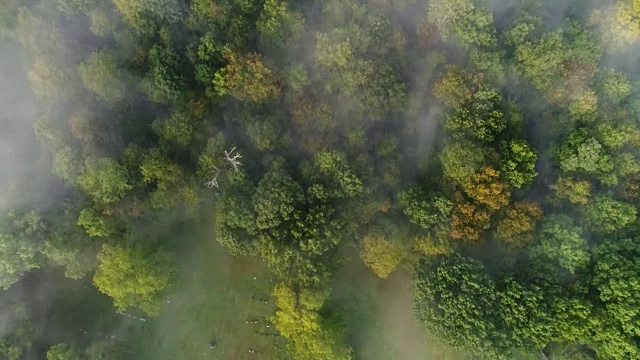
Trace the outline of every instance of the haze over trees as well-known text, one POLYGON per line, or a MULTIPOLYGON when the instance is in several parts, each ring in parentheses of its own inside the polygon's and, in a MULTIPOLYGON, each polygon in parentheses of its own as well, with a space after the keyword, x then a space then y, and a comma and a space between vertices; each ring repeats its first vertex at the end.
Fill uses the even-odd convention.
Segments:
MULTIPOLYGON (((109 297, 117 313, 156 317, 176 284, 177 274, 187 271, 179 250, 196 247, 169 231, 174 223, 207 220, 216 240, 234 256, 260 258, 277 281, 272 293, 277 308, 268 318, 288 344, 288 354, 297 359, 360 359, 363 346, 354 340, 339 308, 329 306, 333 283, 346 261, 358 260, 380 278, 392 282, 394 272, 412 272, 415 315, 426 331, 450 347, 484 359, 510 359, 522 355, 547 356, 564 351, 577 358, 640 359, 640 79, 640 1, 360 0, 295 1, 275 0, 0 0, 0 45, 11 44, 25 62, 37 109, 32 132, 40 145, 37 166, 46 168, 52 183, 51 200, 19 201, 0 209, 0 288, 6 292, 54 270, 109 297)), ((92 358, 94 352, 117 351, 71 338, 58 344, 39 338, 23 307, 17 306, 14 322, 0 329, 0 357, 19 359, 34 354, 51 359, 92 358)), ((2 189, 8 193, 29 193, 32 182, 18 181, 2 189)))

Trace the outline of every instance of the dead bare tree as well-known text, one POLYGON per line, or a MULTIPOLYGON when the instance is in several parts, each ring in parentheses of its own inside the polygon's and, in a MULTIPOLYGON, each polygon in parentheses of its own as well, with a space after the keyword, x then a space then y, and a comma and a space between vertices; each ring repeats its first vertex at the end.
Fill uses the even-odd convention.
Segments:
POLYGON ((236 147, 234 147, 229 151, 225 151, 225 155, 227 160, 231 163, 235 170, 237 170, 239 166, 244 165, 238 160, 242 158, 242 156, 236 151, 236 147))
MULTIPOLYGON (((236 147, 231 148, 233 149, 224 152, 226 159, 237 172, 238 167, 244 165, 238 160, 242 158, 241 153, 237 152, 236 147)), ((203 184, 209 188, 219 188, 218 177, 222 171, 215 166, 213 166, 212 177, 210 180, 203 184)))
POLYGON ((207 188, 212 188, 214 187, 219 188, 218 179, 219 172, 220 172, 218 168, 214 166, 213 176, 212 179, 206 182, 205 181, 205 186, 209 187, 207 188))

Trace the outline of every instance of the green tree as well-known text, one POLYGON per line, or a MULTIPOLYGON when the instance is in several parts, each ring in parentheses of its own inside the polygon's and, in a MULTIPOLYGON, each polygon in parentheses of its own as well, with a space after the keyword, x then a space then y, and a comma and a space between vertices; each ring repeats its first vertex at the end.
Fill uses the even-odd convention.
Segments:
POLYGON ((99 37, 103 37, 104 38, 114 34, 120 24, 119 16, 113 12, 111 6, 101 6, 91 10, 88 14, 89 19, 90 17, 90 29, 93 34, 99 37))
POLYGON ((152 149, 149 153, 145 155, 142 163, 139 169, 142 176, 142 179, 145 184, 155 184, 159 189, 166 190, 179 181, 182 176, 182 172, 179 166, 173 162, 156 149, 152 149))
POLYGON ((139 308, 151 317, 159 313, 162 300, 160 296, 170 285, 173 279, 174 269, 172 255, 164 250, 153 250, 138 244, 131 246, 113 245, 105 244, 98 255, 99 265, 93 279, 95 286, 103 293, 113 298, 114 304, 118 311, 123 312, 131 308, 139 308))
POLYGON ((277 0, 265 0, 264 7, 256 24, 262 40, 269 46, 281 50, 286 50, 296 45, 301 37, 304 26, 304 19, 300 13, 290 11, 286 2, 277 0))
POLYGON ((73 93, 70 91, 74 89, 70 85, 74 84, 74 76, 68 68, 56 64, 43 58, 37 58, 29 71, 28 76, 34 92, 43 103, 54 103, 52 102, 68 99, 73 93))
POLYGON ((128 183, 127 174, 123 167, 114 160, 109 158, 102 158, 88 157, 85 162, 84 170, 78 178, 77 182, 80 188, 98 205, 111 205, 116 203, 122 199, 133 187, 128 183))
POLYGON ((640 258, 640 242, 636 239, 622 239, 620 240, 607 240, 598 246, 594 251, 594 259, 595 263, 593 281, 593 286, 597 289, 599 298, 606 310, 606 317, 610 320, 608 326, 614 329, 613 334, 618 334, 619 340, 613 339, 612 343, 616 348, 611 349, 609 353, 603 354, 602 358, 612 358, 617 355, 631 358, 640 355, 640 349, 636 341, 640 330, 640 270, 638 266, 640 258))
POLYGON ((603 153, 603 146, 594 138, 588 138, 583 142, 574 147, 571 141, 567 146, 561 148, 559 153, 561 170, 569 172, 572 171, 583 170, 590 173, 603 172, 607 172, 613 170, 613 164, 609 156, 603 153))
POLYGON ((447 199, 436 194, 432 195, 427 193, 424 189, 418 186, 414 186, 405 190, 398 194, 398 200, 402 208, 405 215, 408 216, 411 222, 427 230, 429 230, 435 226, 445 224, 449 222, 449 216, 453 208, 453 203, 447 199))
POLYGON ((224 64, 224 59, 222 51, 223 47, 213 34, 209 33, 199 39, 199 43, 193 60, 195 68, 195 77, 198 82, 207 87, 207 95, 212 91, 211 86, 212 86, 215 74, 224 64))
POLYGON ((615 104, 619 103, 631 94, 632 89, 632 85, 624 74, 613 69, 606 69, 605 71, 601 71, 599 78, 599 83, 602 93, 606 98, 606 99, 615 104))
POLYGON ((573 204, 581 204, 583 205, 588 203, 592 192, 592 186, 590 182, 585 180, 576 180, 575 178, 567 177, 559 177, 554 184, 550 185, 550 188, 555 192, 555 197, 562 200, 566 199, 573 204))
POLYGON ((158 22, 176 23, 181 17, 181 10, 178 0, 112 0, 117 10, 127 22, 132 27, 139 31, 148 32, 155 28, 153 23, 158 22))
POLYGON ((448 107, 449 113, 444 115, 445 125, 458 137, 462 135, 485 142, 492 142, 498 134, 506 128, 506 122, 502 108, 502 97, 500 93, 487 85, 483 75, 469 72, 457 66, 448 66, 446 74, 439 79, 434 85, 433 90, 434 95, 448 107))
POLYGON ((46 237, 46 227, 41 217, 35 212, 31 211, 26 213, 4 213, 0 218, 0 224, 2 227, 0 234, 0 288, 7 290, 26 273, 34 269, 40 268, 41 264, 39 253, 46 237))
POLYGON ((509 276, 498 284, 497 305, 500 316, 507 328, 505 332, 517 348, 532 351, 541 352, 553 338, 553 323, 559 319, 554 319, 549 303, 554 300, 548 299, 548 295, 543 288, 535 284, 523 283, 509 276))
POLYGON ((479 8, 470 0, 436 0, 429 3, 428 22, 437 28, 442 38, 446 41, 453 35, 464 47, 493 47, 497 45, 496 31, 493 25, 493 18, 491 13, 483 9, 479 8))
POLYGON ((154 121, 152 127, 154 131, 165 140, 169 142, 174 143, 182 147, 187 147, 192 141, 194 137, 196 129, 196 120, 189 113, 177 112, 173 114, 173 115, 166 119, 158 120, 154 121))
POLYGON ((274 116, 270 116, 263 120, 256 119, 247 125, 247 133, 252 140, 256 148, 261 151, 268 151, 273 150, 281 143, 282 133, 282 120, 274 116))
POLYGON ((18 15, 18 11, 20 7, 21 2, 17 0, 3 0, 2 4, 2 8, 0 11, 0 37, 8 37, 14 29, 17 24, 18 15))
MULTIPOLYGON (((383 62, 368 60, 358 57, 354 48, 359 43, 345 38, 345 32, 337 29, 330 33, 321 33, 316 36, 315 61, 317 69, 327 78, 325 92, 339 94, 347 97, 354 102, 354 107, 360 114, 373 121, 384 120, 388 115, 401 111, 406 101, 406 85, 399 80, 397 72, 394 68, 383 62)), ((352 34, 358 37, 363 34, 352 34)))
POLYGON ((0 355, 3 359, 14 360, 19 360, 23 359, 32 347, 36 332, 35 326, 31 323, 25 303, 9 299, 5 305, 11 309, 11 321, 6 321, 0 324, 0 355))
POLYGON ((491 90, 481 91, 474 94, 474 99, 469 103, 460 108, 455 109, 452 115, 445 117, 445 123, 447 128, 457 134, 461 134, 485 142, 489 143, 494 141, 496 136, 506 129, 506 120, 501 109, 502 97, 498 91, 491 90))
POLYGON ((297 359, 325 359, 346 360, 351 359, 351 349, 341 343, 339 333, 328 326, 319 313, 328 294, 317 291, 304 289, 297 292, 285 285, 279 284, 273 292, 276 299, 277 311, 271 319, 279 333, 289 341, 292 352, 297 359))
POLYGON ((636 43, 640 38, 640 3, 635 0, 618 0, 613 7, 609 8, 607 12, 600 14, 603 37, 603 41, 614 49, 619 51, 624 49, 627 46, 636 43))
POLYGON ((6 290, 19 280, 23 275, 33 269, 38 269, 41 265, 37 255, 38 247, 22 239, 16 239, 8 235, 2 234, 0 238, 0 287, 6 290))
POLYGON ((498 301, 495 283, 489 278, 483 265, 477 261, 457 255, 436 258, 434 261, 421 260, 416 267, 414 277, 414 290, 416 315, 426 328, 453 348, 473 350, 475 354, 495 358, 501 353, 506 353, 511 346, 501 334, 500 313, 495 305, 498 301))
POLYGON ((457 141, 443 149, 439 157, 442 165, 445 176, 453 180, 458 184, 463 184, 475 173, 480 170, 485 163, 484 152, 480 146, 468 141, 457 141))
POLYGON ((75 184, 82 170, 82 164, 77 153, 69 146, 65 145, 56 151, 53 156, 53 160, 52 169, 55 174, 66 181, 70 184, 75 184))
POLYGON ((596 125, 596 137, 599 142, 610 149, 621 149, 631 141, 634 135, 637 130, 634 124, 623 124, 619 125, 606 122, 603 122, 596 125))
POLYGON ((302 188, 297 182, 295 182, 288 172, 284 160, 279 159, 272 163, 270 171, 266 173, 259 183, 253 198, 253 204, 256 214, 256 224, 259 229, 268 229, 277 227, 283 223, 291 220, 295 209, 298 206, 304 201, 304 196, 302 188))
POLYGON ((516 67, 527 80, 536 88, 546 94, 551 101, 561 104, 565 104, 584 95, 597 70, 596 65, 600 57, 600 51, 591 37, 581 26, 574 22, 567 22, 560 29, 543 35, 537 42, 525 42, 516 48, 515 59, 517 63, 516 67))
POLYGON ((150 69, 141 83, 141 86, 151 101, 162 104, 167 104, 176 101, 181 95, 185 86, 185 81, 180 71, 180 59, 176 51, 169 47, 162 47, 158 45, 154 45, 149 51, 148 56, 148 61, 150 69))
POLYGON ((337 151, 331 151, 328 150, 317 153, 314 159, 314 164, 326 181, 328 189, 334 189, 331 193, 332 197, 338 198, 353 197, 360 194, 363 190, 363 184, 353 169, 349 165, 345 154, 337 151))
POLYGON ((403 250, 397 242, 397 239, 389 238, 382 229, 376 229, 374 228, 365 236, 360 241, 361 246, 360 255, 364 263, 380 278, 385 279, 392 273, 393 273, 402 260, 403 256, 403 250))
POLYGON ((628 226, 636 220, 637 212, 636 208, 632 205, 624 202, 618 201, 606 196, 599 196, 594 198, 591 202, 584 207, 583 212, 586 221, 589 227, 593 232, 601 234, 611 234, 628 226))
POLYGON ((503 144, 501 155, 501 163, 500 167, 502 175, 510 185, 516 188, 521 188, 530 184, 535 180, 537 173, 535 169, 537 158, 537 153, 525 140, 516 140, 503 144))
POLYGON ((84 208, 80 213, 77 223, 80 227, 84 228, 89 236, 94 237, 107 237, 113 235, 117 230, 112 221, 103 214, 101 214, 92 208, 84 208))
POLYGON ((544 23, 542 18, 525 13, 524 13, 517 16, 514 20, 512 26, 507 29, 501 34, 508 45, 517 47, 527 40, 531 40, 532 34, 544 23))
POLYGON ((82 234, 74 233, 70 234, 66 233, 54 234, 46 241, 42 253, 54 264, 63 267, 65 277, 76 280, 81 279, 95 268, 95 253, 94 249, 96 244, 82 234), (75 237, 70 239, 62 237, 66 235, 75 237))
POLYGON ((76 350, 66 343, 60 343, 51 346, 47 352, 47 360, 77 360, 81 359, 80 355, 76 351, 76 350))
POLYGON ((232 171, 226 174, 219 200, 216 205, 216 214, 217 240, 234 254, 255 254, 257 243, 257 234, 256 215, 252 199, 255 195, 256 191, 255 185, 251 183, 246 173, 242 171, 232 171))
POLYGON ((106 50, 102 50, 93 53, 87 60, 79 66, 78 71, 81 78, 86 88, 91 91, 100 99, 110 103, 116 103, 125 99, 127 92, 127 78, 125 72, 120 67, 118 59, 114 53, 106 50))
POLYGON ((544 263, 553 263, 558 265, 572 274, 578 270, 585 268, 590 262, 590 258, 588 246, 586 241, 582 236, 582 229, 574 225, 572 219, 564 215, 553 215, 548 217, 543 221, 542 228, 538 236, 539 241, 530 251, 530 257, 537 261, 544 263))
POLYGON ((480 74, 470 72, 459 66, 453 65, 447 65, 445 74, 437 80, 433 87, 433 93, 437 99, 443 102, 448 108, 453 109, 459 108, 472 101, 476 93, 483 90, 489 90, 484 81, 484 77, 480 74))

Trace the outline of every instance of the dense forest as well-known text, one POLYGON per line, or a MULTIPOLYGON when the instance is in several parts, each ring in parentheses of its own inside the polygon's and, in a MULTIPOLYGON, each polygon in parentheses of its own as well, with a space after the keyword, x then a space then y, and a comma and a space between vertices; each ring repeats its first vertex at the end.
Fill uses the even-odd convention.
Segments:
MULTIPOLYGON (((363 346, 353 341, 356 325, 333 288, 354 258, 386 283, 397 270, 411 273, 413 312, 423 332, 463 359, 640 359, 640 71, 640 0, 517 0, 0 0, 1 131, 0 274, 0 359, 140 359, 132 342, 112 336, 102 340, 51 328, 51 315, 63 323, 109 311, 150 324, 167 309, 183 278, 197 275, 181 257, 188 251, 231 252, 237 260, 263 264, 271 280, 264 304, 274 306, 262 320, 282 345, 278 358, 313 359, 371 359, 363 346), (176 229, 192 228, 197 221, 212 230, 207 240, 222 245, 206 250, 176 229), (66 306, 49 304, 43 293, 66 295, 66 306), (87 308, 107 298, 108 308, 87 308)), ((216 359, 217 343, 202 345, 216 359)), ((262 355, 251 348, 235 359, 262 355)), ((170 353, 167 358, 191 358, 187 354, 170 353)), ((430 358, 419 351, 406 359, 430 358)), ((213 299, 202 298, 212 307, 219 306, 213 299)))

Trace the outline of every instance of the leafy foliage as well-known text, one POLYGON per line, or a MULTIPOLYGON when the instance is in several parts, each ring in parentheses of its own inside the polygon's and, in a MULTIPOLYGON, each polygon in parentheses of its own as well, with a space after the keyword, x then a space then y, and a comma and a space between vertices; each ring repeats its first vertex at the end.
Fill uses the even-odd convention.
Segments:
POLYGON ((78 353, 67 343, 59 343, 51 346, 47 352, 47 360, 67 360, 78 359, 79 357, 78 353))
POLYGON ((339 345, 339 333, 323 324, 322 318, 318 312, 321 308, 327 295, 309 290, 303 290, 297 293, 287 286, 280 284, 274 290, 274 294, 278 308, 275 315, 272 319, 277 329, 285 338, 289 339, 293 354, 300 359, 351 359, 351 349, 339 345))
POLYGON ((125 247, 105 244, 98 256, 99 266, 93 278, 93 282, 99 290, 113 298, 115 307, 122 312, 134 307, 139 308, 150 316, 157 315, 160 310, 161 299, 160 295, 171 283, 174 271, 171 256, 168 252, 147 249, 140 245, 125 247))
POLYGON ((492 210, 498 210, 507 205, 509 202, 510 193, 507 186, 500 181, 500 172, 494 169, 486 167, 479 172, 473 175, 464 186, 465 194, 478 203, 486 206, 492 210))
MULTIPOLYGON (((565 354, 575 358, 638 359, 637 217, 640 194, 640 97, 638 75, 632 65, 640 35, 640 1, 529 1, 524 4, 489 3, 473 0, 336 0, 297 2, 281 0, 55 0, 0 0, 0 47, 3 52, 2 78, 16 88, 0 96, 8 116, 2 117, 6 170, 0 180, 5 195, 0 223, 0 285, 3 299, 34 284, 46 283, 57 299, 70 288, 49 280, 62 270, 66 278, 83 281, 90 273, 98 290, 112 297, 119 312, 135 308, 152 315, 159 313, 162 296, 174 280, 173 256, 199 251, 200 242, 186 241, 173 230, 199 222, 215 230, 215 239, 233 254, 262 259, 278 284, 274 292, 278 307, 272 321, 289 346, 290 355, 305 359, 369 358, 376 350, 363 349, 360 324, 372 316, 365 303, 345 319, 341 292, 331 293, 342 266, 360 260, 384 281, 396 269, 414 267, 416 315, 432 333, 451 346, 488 359, 565 354), (16 130, 36 117, 33 128, 39 147, 16 130), (22 98, 21 78, 32 87, 35 107, 22 98), (50 166, 55 179, 40 171, 39 165, 50 166)), ((15 329, 0 328, 0 358, 42 358, 51 341, 69 341, 51 348, 52 357, 123 358, 137 342, 99 341, 82 353, 83 340, 41 337, 48 332, 19 321, 15 329)), ((46 307, 31 306, 35 319, 60 319, 46 307)))
POLYGON ((636 208, 632 205, 623 202, 617 201, 609 197, 600 196, 593 199, 593 201, 585 206, 584 213, 587 223, 592 231, 602 234, 610 234, 622 229, 636 220, 637 212, 636 208))
POLYGON ((589 265, 590 259, 586 240, 582 236, 582 229, 574 225, 573 221, 569 217, 562 215, 553 215, 546 218, 543 223, 539 236, 539 243, 532 248, 530 254, 536 261, 540 261, 544 263, 553 263, 557 264, 562 268, 572 273, 589 265))
POLYGON ((413 187, 401 192, 398 196, 399 203, 403 208, 404 214, 410 218, 411 222, 427 230, 437 225, 446 223, 453 207, 453 203, 443 197, 436 195, 429 196, 422 188, 417 187, 413 187))
POLYGON ((535 168, 537 157, 536 152, 528 145, 526 141, 519 140, 508 143, 502 151, 502 159, 500 168, 504 177, 510 185, 516 188, 521 188, 533 182, 537 175, 535 168))
POLYGON ((95 203, 101 205, 110 205, 115 203, 122 199, 128 191, 133 188, 128 183, 126 171, 115 160, 108 158, 87 158, 83 172, 79 176, 77 181, 79 186, 86 194, 90 196, 95 203))
POLYGON ((114 53, 106 51, 94 52, 89 59, 84 63, 80 65, 78 71, 86 88, 93 92, 100 99, 109 102, 115 102, 124 100, 127 89, 127 80, 125 74, 118 66, 118 59, 114 53))
POLYGON ((496 45, 496 31, 493 25, 493 19, 491 13, 479 8, 471 0, 459 0, 453 1, 440 0, 430 2, 430 6, 428 14, 428 21, 434 25, 439 31, 442 37, 446 39, 452 34, 465 46, 491 47, 496 45))
POLYGON ((262 59, 258 54, 252 53, 244 56, 234 53, 230 48, 226 47, 223 50, 224 57, 228 64, 225 68, 219 70, 214 76, 213 84, 218 94, 223 95, 229 94, 240 101, 249 101, 259 103, 267 102, 275 98, 280 92, 276 79, 271 69, 264 64, 262 59))
POLYGON ((0 219, 2 227, 2 233, 0 233, 0 287, 6 290, 19 280, 22 275, 41 266, 41 261, 39 257, 39 252, 46 234, 46 227, 41 218, 38 214, 32 211, 27 213, 4 213, 0 219))
POLYGON ((499 221, 496 227, 496 238, 501 241, 511 246, 516 247, 528 246, 533 240, 533 232, 536 226, 536 222, 541 218, 543 214, 539 205, 534 203, 522 202, 518 202, 513 204, 505 210, 504 218, 499 221))
POLYGON ((374 273, 380 278, 385 279, 392 273, 401 262, 403 255, 402 248, 397 244, 397 240, 387 238, 384 233, 379 228, 368 233, 361 241, 361 248, 360 255, 364 263, 371 268, 374 273))
POLYGON ((638 333, 638 324, 640 313, 638 312, 639 290, 638 276, 639 272, 638 265, 639 249, 637 240, 628 239, 620 240, 606 240, 594 250, 595 265, 593 283, 598 292, 598 296, 605 306, 606 316, 612 319, 610 326, 617 330, 620 337, 618 341, 619 347, 611 352, 602 354, 606 357, 610 357, 616 354, 626 356, 634 356, 640 353, 637 343, 632 345, 638 333), (619 342, 627 342, 623 345, 619 342))
POLYGON ((256 215, 256 226, 260 229, 268 229, 276 227, 286 221, 290 220, 296 205, 303 201, 304 198, 301 186, 294 181, 284 168, 285 164, 280 161, 276 161, 272 166, 272 170, 266 174, 259 183, 253 198, 253 204, 256 215))
POLYGON ((483 149, 471 142, 460 141, 448 146, 441 153, 440 157, 445 175, 460 184, 464 184, 472 175, 481 169, 482 165, 484 165, 484 158, 483 149))
MULTIPOLYGON (((484 272, 484 267, 479 263, 473 260, 464 258, 458 255, 453 255, 446 257, 442 257, 431 263, 424 260, 419 263, 416 269, 415 282, 415 294, 416 314, 418 318, 428 329, 441 338, 454 348, 473 348, 481 355, 497 355, 496 351, 506 344, 501 344, 502 340, 495 321, 499 316, 497 309, 494 305, 496 301, 496 293, 495 284, 484 272)), ((503 352, 509 348, 502 348, 503 352)))

